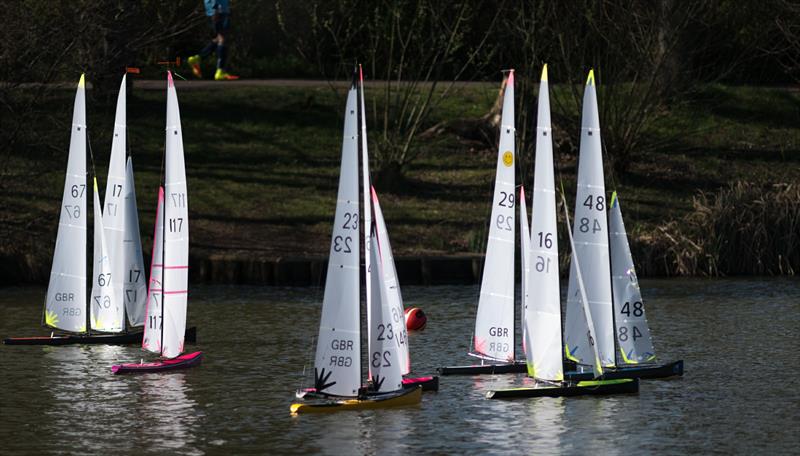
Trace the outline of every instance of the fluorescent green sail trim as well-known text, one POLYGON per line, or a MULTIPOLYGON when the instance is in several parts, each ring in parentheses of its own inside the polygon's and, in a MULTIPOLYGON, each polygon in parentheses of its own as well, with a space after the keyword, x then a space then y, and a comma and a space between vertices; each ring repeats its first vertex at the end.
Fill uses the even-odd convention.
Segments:
POLYGON ((548 75, 547 68, 547 64, 544 64, 541 75, 541 81, 545 82, 548 81, 548 75))
POLYGON ((98 186, 96 177, 94 177, 93 181, 94 187, 94 191, 97 192, 98 192, 98 186))
POLYGON ((593 380, 581 381, 577 383, 577 387, 586 387, 608 385, 626 383, 630 382, 633 380, 626 378, 624 379, 598 380, 593 380))
POLYGON ((80 88, 85 88, 85 74, 82 74, 79 81, 78 86, 80 88))
POLYGON ((654 354, 649 357, 648 357, 646 361, 655 361, 656 359, 656 355, 654 354))
POLYGON ((92 322, 92 327, 95 328, 102 328, 102 322, 101 318, 94 319, 93 317, 92 322))
POLYGON ((528 365, 527 363, 527 368, 528 376, 532 378, 536 378, 535 371, 535 367, 534 365, 529 363, 528 365))
POLYGON ((83 333, 87 332, 85 322, 78 330, 79 333, 83 333))
POLYGON ((594 371, 595 377, 597 377, 602 376, 604 372, 603 367, 600 362, 598 358, 596 358, 595 363, 595 373, 594 371))
POLYGON ((56 327, 59 321, 57 314, 48 310, 45 310, 45 321, 46 325, 52 327, 56 327))
POLYGON ((565 357, 570 360, 576 362, 576 363, 581 361, 571 355, 569 348, 570 347, 566 344, 564 345, 565 353, 565 357))
POLYGON ((586 86, 587 85, 595 85, 594 75, 593 73, 593 69, 591 69, 587 78, 586 86))
POLYGON ((638 361, 629 359, 626 355, 625 351, 624 351, 621 346, 619 349, 624 363, 629 364, 638 364, 638 361))
POLYGON ((618 204, 617 193, 615 190, 612 194, 611 203, 609 207, 611 208, 615 207, 616 204, 618 204))

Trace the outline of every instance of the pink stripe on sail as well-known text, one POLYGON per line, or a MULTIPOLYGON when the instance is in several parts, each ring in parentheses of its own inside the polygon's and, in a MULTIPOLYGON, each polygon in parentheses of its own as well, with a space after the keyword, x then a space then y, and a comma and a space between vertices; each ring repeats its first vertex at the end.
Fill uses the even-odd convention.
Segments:
POLYGON ((151 268, 154 268, 159 267, 157 268, 163 267, 163 264, 151 264, 151 268))
POLYGON ((188 293, 188 290, 181 290, 177 291, 164 291, 163 294, 184 294, 188 293))
POLYGON ((188 266, 164 266, 164 269, 187 269, 190 267, 188 266))

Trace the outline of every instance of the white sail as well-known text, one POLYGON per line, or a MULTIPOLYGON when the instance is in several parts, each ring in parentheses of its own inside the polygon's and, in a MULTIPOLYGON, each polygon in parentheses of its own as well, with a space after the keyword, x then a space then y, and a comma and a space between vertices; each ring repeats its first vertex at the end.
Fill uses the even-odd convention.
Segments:
POLYGON ((315 387, 318 391, 339 396, 356 396, 361 382, 360 320, 359 315, 360 300, 359 285, 359 219, 357 109, 357 92, 355 81, 349 91, 346 105, 339 184, 320 325, 315 356, 315 387))
POLYGON ((97 181, 95 177, 94 182, 94 247, 92 279, 93 283, 89 307, 91 314, 91 330, 114 333, 123 331, 124 322, 124 306, 117 297, 113 285, 113 274, 111 258, 103 224, 97 181))
MULTIPOLYGON (((372 297, 371 288, 372 284, 371 275, 373 274, 371 263, 372 256, 370 254, 371 245, 370 238, 371 234, 370 229, 372 225, 372 212, 370 208, 370 197, 369 193, 371 188, 369 170, 369 158, 366 125, 366 116, 364 96, 364 84, 362 67, 359 65, 360 114, 362 175, 363 212, 364 220, 363 225, 365 253, 364 251, 366 297, 367 319, 370 320, 370 314, 372 306, 370 304, 372 297)), ((371 337, 371 326, 367 325, 368 339, 371 337)))
POLYGON ((597 346, 603 366, 610 367, 615 366, 615 357, 610 270, 604 177, 596 92, 593 73, 590 71, 584 93, 577 190, 573 234, 575 245, 568 289, 565 338, 565 351, 568 358, 582 364, 591 364, 590 348, 585 343, 585 328, 581 312, 580 300, 575 267, 577 255, 582 265, 589 307, 595 322, 597 346))
POLYGON ((530 265, 528 286, 531 290, 525 318, 530 343, 526 358, 529 376, 540 380, 555 381, 563 380, 563 365, 561 353, 561 318, 558 249, 554 170, 547 67, 545 65, 542 71, 539 94, 536 135, 536 147, 532 208, 530 265))
POLYGON ((74 104, 67 169, 60 212, 59 224, 45 306, 44 321, 48 327, 73 332, 85 332, 88 318, 86 281, 87 219, 86 144, 85 84, 83 74, 78 84, 74 104))
POLYGON ((520 255, 522 275, 521 273, 520 325, 522 336, 522 343, 523 353, 527 355, 528 349, 527 341, 528 337, 527 332, 527 327, 525 322, 527 305, 529 305, 530 295, 530 265, 530 255, 531 241, 530 230, 528 222, 528 215, 524 187, 520 185, 519 204, 520 235, 521 243, 521 251, 520 255))
POLYGON ((123 297, 129 326, 134 327, 143 326, 145 321, 145 308, 147 297, 147 287, 140 232, 133 174, 132 161, 130 157, 127 159, 126 178, 124 187, 126 192, 124 204, 125 218, 123 237, 124 242, 123 297))
POLYGON ((183 352, 187 310, 189 243, 188 201, 183 144, 178 101, 171 73, 168 74, 167 115, 166 125, 164 219, 163 315, 162 356, 173 359, 183 352))
POLYGON ((566 201, 562 193, 562 198, 570 246, 573 253, 572 258, 572 268, 575 273, 575 281, 577 285, 579 310, 581 313, 582 325, 585 332, 579 342, 582 346, 588 346, 589 356, 585 359, 591 361, 595 378, 603 375, 603 367, 597 345, 595 342, 597 340, 594 322, 584 281, 579 256, 574 254, 576 245, 571 231, 568 212, 566 206, 566 201))
POLYGON ((154 229, 149 285, 146 304, 145 321, 142 348, 148 351, 160 354, 162 345, 163 309, 163 246, 164 224, 164 187, 159 187, 158 197, 154 229))
MULTIPOLYGON (((112 141, 112 145, 102 215, 102 221, 110 264, 111 278, 111 298, 115 305, 123 302, 124 296, 123 288, 125 275, 125 248, 124 244, 125 210, 125 198, 127 191, 125 186, 126 176, 125 162, 126 136, 126 77, 123 76, 118 95, 112 141)), ((124 316, 115 316, 113 326, 124 326, 124 316), (115 322, 118 318, 120 323, 115 322)), ((124 305, 121 310, 124 314, 124 305)))
MULTIPOLYGON (((374 212, 374 218, 380 251, 379 259, 381 264, 382 280, 386 288, 386 293, 391 313, 391 324, 399 350, 399 361, 403 375, 410 373, 410 357, 407 332, 404 315, 404 307, 392 251, 386 225, 375 189, 371 186, 372 204, 374 212)), ((368 326, 373 326, 369 319, 368 326)))
POLYGON ((512 69, 508 76, 504 93, 504 97, 493 200, 487 245, 474 335, 473 350, 478 356, 492 360, 509 361, 514 360, 514 257, 515 227, 514 218, 516 197, 515 187, 514 73, 512 69))
POLYGON ((398 339, 402 333, 401 326, 397 326, 396 319, 396 309, 389 301, 386 284, 383 278, 383 267, 380 255, 383 253, 379 244, 375 224, 370 237, 372 264, 375 273, 371 275, 372 285, 371 313, 372 318, 369 322, 371 329, 368 346, 370 378, 376 391, 381 392, 396 391, 402 389, 402 373, 403 357, 398 339))
POLYGON ((656 358, 649 327, 647 322, 642 298, 630 250, 617 193, 613 192, 609 212, 610 249, 611 255, 612 281, 615 315, 616 335, 620 353, 619 364, 627 365, 654 362, 656 358))

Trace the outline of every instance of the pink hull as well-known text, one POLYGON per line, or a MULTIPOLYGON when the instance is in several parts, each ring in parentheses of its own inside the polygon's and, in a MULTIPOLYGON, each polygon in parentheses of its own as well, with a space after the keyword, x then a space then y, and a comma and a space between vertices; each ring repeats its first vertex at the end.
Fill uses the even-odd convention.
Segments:
POLYGON ((133 373, 139 372, 143 373, 148 372, 157 372, 170 370, 187 368, 199 365, 203 357, 203 353, 199 351, 182 355, 176 358, 147 363, 127 363, 112 366, 112 371, 114 374, 133 373))

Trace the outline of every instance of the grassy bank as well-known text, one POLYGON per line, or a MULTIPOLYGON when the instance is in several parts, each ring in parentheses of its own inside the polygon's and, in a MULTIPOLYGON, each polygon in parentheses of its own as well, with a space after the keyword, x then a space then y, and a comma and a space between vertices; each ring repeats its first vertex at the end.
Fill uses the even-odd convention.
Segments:
MULTIPOLYGON (((326 256, 338 177, 343 99, 326 87, 308 88, 263 87, 227 89, 179 90, 190 195, 192 250, 193 256, 266 259, 326 256)), ((800 92, 785 89, 713 86, 702 88, 694 100, 664 114, 650 132, 659 148, 636 157, 629 173, 614 180, 621 197, 627 227, 633 238, 635 251, 647 248, 647 242, 660 228, 684 219, 694 210, 693 198, 700 191, 712 193, 734 181, 748 181, 757 187, 800 182, 800 92)), ((444 133, 423 144, 424 154, 406 169, 406 185, 392 191, 382 191, 381 182, 376 182, 396 256, 458 254, 481 251, 490 204, 496 150, 481 142, 444 133)), ((62 189, 73 93, 65 90, 48 100, 36 140, 4 154, 0 201, 0 255, 22 259, 40 281, 48 274, 62 189)), ((162 91, 134 90, 128 101, 129 143, 133 155, 143 243, 149 251, 164 137, 165 95, 162 91)), ((104 189, 115 100, 94 99, 90 92, 88 119, 95 168, 104 189)), ((495 86, 460 88, 435 114, 433 122, 448 119, 481 117, 493 104, 497 91, 495 86)), ((565 151, 556 158, 569 195, 574 185, 575 155, 565 151)), ((654 273, 676 273, 669 268, 642 267, 654 273)))

